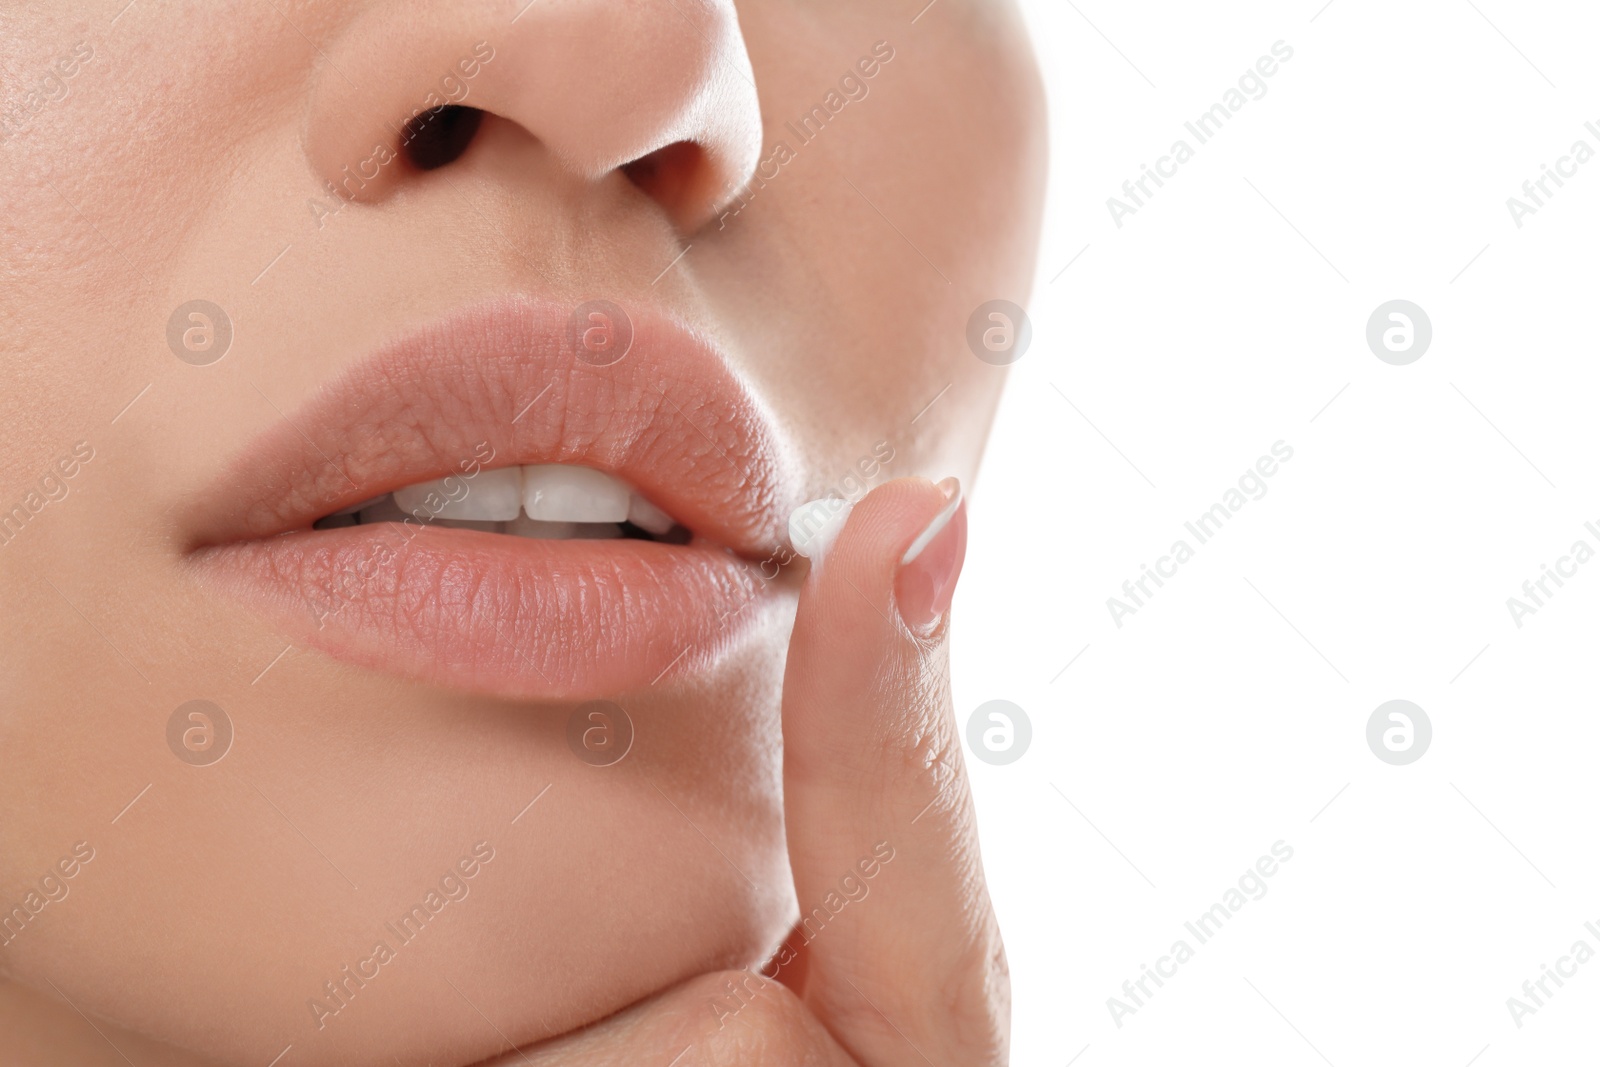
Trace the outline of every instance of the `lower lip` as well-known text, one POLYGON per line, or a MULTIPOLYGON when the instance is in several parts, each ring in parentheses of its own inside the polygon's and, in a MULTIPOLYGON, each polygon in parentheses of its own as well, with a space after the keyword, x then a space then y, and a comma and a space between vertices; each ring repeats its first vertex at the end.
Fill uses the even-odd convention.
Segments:
POLYGON ((196 552, 195 562, 208 577, 234 589, 284 628, 290 639, 348 662, 417 680, 488 695, 518 699, 589 699, 645 687, 701 667, 735 639, 741 623, 756 614, 743 610, 768 593, 760 568, 721 549, 698 545, 674 546, 633 539, 544 541, 441 527, 412 528, 388 523, 318 531, 300 531, 265 540, 222 545, 196 552))

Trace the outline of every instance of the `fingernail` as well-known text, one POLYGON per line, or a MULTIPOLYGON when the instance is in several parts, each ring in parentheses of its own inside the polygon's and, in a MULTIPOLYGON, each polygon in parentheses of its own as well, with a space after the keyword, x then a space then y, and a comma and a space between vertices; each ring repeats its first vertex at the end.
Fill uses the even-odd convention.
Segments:
POLYGON ((952 477, 938 483, 948 502, 905 551, 895 583, 896 601, 904 621, 914 630, 925 631, 948 610, 963 563, 966 544, 966 516, 960 482, 952 477))
POLYGON ((842 497, 830 496, 810 501, 793 510, 788 521, 788 532, 791 545, 797 554, 814 561, 819 560, 842 528, 854 502, 842 497))

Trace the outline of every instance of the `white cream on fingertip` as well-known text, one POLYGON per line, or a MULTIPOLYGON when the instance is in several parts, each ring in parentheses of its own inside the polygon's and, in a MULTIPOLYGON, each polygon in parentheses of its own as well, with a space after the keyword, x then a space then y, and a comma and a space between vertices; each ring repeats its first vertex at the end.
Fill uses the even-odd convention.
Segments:
POLYGON ((798 555, 814 560, 820 559, 843 525, 851 510, 853 502, 837 495, 808 501, 794 510, 788 519, 788 533, 791 546, 798 555))

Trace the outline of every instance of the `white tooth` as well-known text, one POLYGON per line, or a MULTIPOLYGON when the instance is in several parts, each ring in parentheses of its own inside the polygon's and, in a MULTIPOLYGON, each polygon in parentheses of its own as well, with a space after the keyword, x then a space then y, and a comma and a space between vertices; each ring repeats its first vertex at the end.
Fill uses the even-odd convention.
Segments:
POLYGON ((521 503, 521 476, 519 468, 511 467, 481 472, 472 477, 457 475, 396 490, 394 496, 400 509, 424 519, 428 517, 482 521, 507 521, 516 517, 521 503))
POLYGON ((535 465, 523 467, 522 502, 528 516, 535 520, 587 523, 608 523, 625 521, 628 517, 631 489, 625 482, 592 468, 564 465, 535 465))
POLYGON ((630 501, 627 521, 653 534, 663 535, 669 532, 675 524, 673 518, 638 494, 632 494, 630 501))
POLYGON ((525 516, 521 516, 506 524, 505 532, 514 536, 532 539, 565 540, 576 536, 576 524, 568 522, 549 522, 530 519, 525 516))

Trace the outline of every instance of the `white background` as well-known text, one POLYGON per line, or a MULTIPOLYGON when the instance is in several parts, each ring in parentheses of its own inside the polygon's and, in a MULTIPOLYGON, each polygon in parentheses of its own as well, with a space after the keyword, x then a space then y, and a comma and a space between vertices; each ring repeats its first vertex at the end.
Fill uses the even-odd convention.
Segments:
POLYGON ((1600 15, 1589 5, 1476 0, 1114 4, 1104 0, 1025 0, 1051 97, 1052 171, 1030 349, 1016 365, 973 503, 971 552, 957 599, 955 693, 962 720, 986 699, 1014 700, 1032 719, 1032 747, 1009 767, 968 759, 980 808, 985 858, 1013 969, 1015 1064, 1500 1065, 1593 1062, 1600 958, 1586 965, 1518 1029, 1505 1002, 1581 938, 1600 952, 1600 865, 1596 859, 1594 648, 1600 560, 1589 563, 1518 629, 1505 601, 1599 525, 1594 315, 1600 158, 1588 164, 1518 229, 1505 201, 1582 138, 1598 151, 1600 15), (1119 630, 1105 603, 1170 545, 1279 439, 1295 454, 1251 501, 1119 630), (1380 363, 1364 340, 1368 315, 1396 297, 1417 302, 1433 321, 1432 347, 1409 367, 1380 363), (1432 747, 1409 767, 1384 764, 1366 746, 1367 717, 1394 697, 1417 702, 1433 721, 1432 747), (1204 146, 1184 130, 1280 39, 1295 56, 1204 146), (1184 930, 1280 839, 1295 856, 1204 946, 1184 930), (1182 136, 1197 155, 1119 230, 1105 201, 1182 136), (1105 1002, 1182 936, 1197 954, 1118 1029, 1105 1002))

